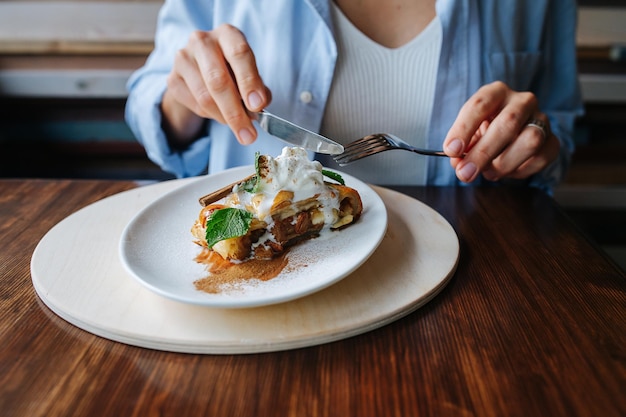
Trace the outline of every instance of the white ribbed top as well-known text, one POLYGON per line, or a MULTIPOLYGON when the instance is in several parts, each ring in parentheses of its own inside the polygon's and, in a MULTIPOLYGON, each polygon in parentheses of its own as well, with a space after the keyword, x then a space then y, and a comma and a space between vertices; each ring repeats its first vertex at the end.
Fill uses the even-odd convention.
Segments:
MULTIPOLYGON (((442 37, 441 25, 437 17, 414 39, 399 48, 390 49, 371 40, 352 24, 336 5, 331 2, 339 52, 337 64, 321 128, 321 133, 341 143, 346 144, 365 135, 382 132, 395 134, 413 145, 424 147, 431 112, 442 37)), ((388 151, 340 168, 327 158, 321 159, 324 165, 337 168, 370 183, 381 184, 424 184, 426 176, 425 157, 404 151, 388 151)))

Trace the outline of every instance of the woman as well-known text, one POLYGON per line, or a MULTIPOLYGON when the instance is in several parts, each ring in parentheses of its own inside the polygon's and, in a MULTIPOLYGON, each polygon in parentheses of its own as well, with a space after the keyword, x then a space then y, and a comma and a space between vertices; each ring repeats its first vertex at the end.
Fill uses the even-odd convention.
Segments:
MULTIPOLYGON (((402 151, 386 152, 359 161, 340 169, 369 182, 380 184, 421 184, 448 185, 489 181, 519 181, 548 190, 563 179, 573 150, 573 125, 582 108, 577 78, 575 54, 576 5, 573 0, 539 0, 532 2, 509 0, 396 0, 384 3, 377 0, 276 0, 269 3, 251 0, 228 1, 166 0, 159 16, 154 50, 147 61, 128 81, 127 121, 153 161, 180 178, 210 172, 252 163, 256 151, 277 155, 285 144, 255 128, 253 113, 263 109, 345 144, 371 133, 390 132, 420 147, 443 148, 450 158, 424 157, 402 151)), ((332 167, 330 159, 321 162, 332 167)))

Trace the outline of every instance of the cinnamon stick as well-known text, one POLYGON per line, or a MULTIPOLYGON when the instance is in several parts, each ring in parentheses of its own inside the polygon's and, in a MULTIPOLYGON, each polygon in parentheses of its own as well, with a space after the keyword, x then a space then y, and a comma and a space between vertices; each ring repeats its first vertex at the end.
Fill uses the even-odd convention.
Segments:
POLYGON ((252 174, 252 175, 223 187, 213 192, 199 198, 199 202, 202 206, 206 206, 219 200, 225 197, 231 193, 232 189, 235 185, 243 183, 253 178, 257 174, 252 174))

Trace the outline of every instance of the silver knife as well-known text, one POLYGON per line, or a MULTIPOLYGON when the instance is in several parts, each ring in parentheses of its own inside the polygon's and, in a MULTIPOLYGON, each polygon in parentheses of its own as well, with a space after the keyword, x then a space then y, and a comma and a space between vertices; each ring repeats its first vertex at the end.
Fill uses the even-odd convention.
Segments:
POLYGON ((265 111, 256 113, 258 122, 261 128, 270 134, 290 144, 295 145, 314 152, 333 155, 340 154, 344 152, 344 147, 340 144, 325 137, 296 125, 279 117, 265 111))

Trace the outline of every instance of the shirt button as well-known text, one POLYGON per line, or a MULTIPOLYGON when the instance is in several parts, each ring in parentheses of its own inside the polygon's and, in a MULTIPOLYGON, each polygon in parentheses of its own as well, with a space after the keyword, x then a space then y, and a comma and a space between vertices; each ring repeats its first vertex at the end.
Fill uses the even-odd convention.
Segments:
POLYGON ((305 90, 300 93, 300 101, 305 104, 308 104, 312 102, 313 98, 313 96, 311 92, 305 90))

